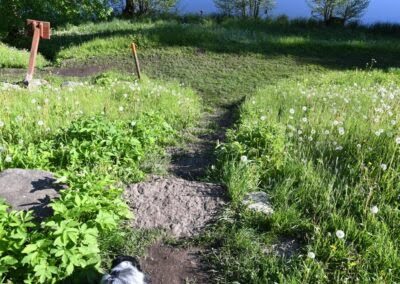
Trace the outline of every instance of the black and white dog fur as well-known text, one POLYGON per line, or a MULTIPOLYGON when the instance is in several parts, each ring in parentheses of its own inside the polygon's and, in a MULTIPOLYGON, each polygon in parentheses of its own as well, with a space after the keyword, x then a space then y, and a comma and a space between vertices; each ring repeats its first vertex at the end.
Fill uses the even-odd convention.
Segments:
POLYGON ((129 256, 119 256, 112 262, 112 266, 110 274, 105 274, 101 280, 101 284, 147 284, 145 276, 141 270, 140 265, 137 259, 133 257, 129 256))

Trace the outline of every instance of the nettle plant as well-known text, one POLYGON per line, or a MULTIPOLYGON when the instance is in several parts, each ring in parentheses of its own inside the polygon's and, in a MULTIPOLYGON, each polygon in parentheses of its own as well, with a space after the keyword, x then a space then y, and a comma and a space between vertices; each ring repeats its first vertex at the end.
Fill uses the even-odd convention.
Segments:
POLYGON ((134 121, 110 121, 101 116, 78 119, 65 129, 61 129, 35 146, 25 148, 19 144, 7 144, 3 154, 13 156, 12 160, 3 159, 2 167, 39 167, 55 171, 62 177, 59 182, 68 184, 68 189, 62 191, 60 198, 51 204, 54 213, 52 217, 39 225, 35 223, 31 213, 8 211, 8 206, 1 204, 0 209, 1 238, 0 243, 0 279, 17 283, 53 283, 74 275, 80 271, 89 268, 96 272, 100 265, 98 236, 116 230, 121 221, 132 217, 128 207, 121 197, 123 191, 113 186, 117 183, 114 178, 129 180, 140 180, 144 174, 139 165, 141 160, 150 153, 162 151, 161 145, 171 142, 175 133, 170 125, 156 114, 147 114, 134 121))
POLYGON ((82 173, 76 177, 67 172, 61 181, 68 181, 69 188, 62 191, 60 199, 51 204, 55 214, 49 219, 39 225, 35 222, 31 212, 25 212, 9 211, 8 206, 3 203, 0 206, 0 280, 16 283, 53 283, 71 276, 84 269, 89 269, 93 272, 98 270, 101 263, 98 239, 99 234, 106 234, 117 228, 121 221, 132 217, 128 207, 120 197, 123 191, 112 186, 115 182, 107 177, 100 180, 95 173, 82 173))

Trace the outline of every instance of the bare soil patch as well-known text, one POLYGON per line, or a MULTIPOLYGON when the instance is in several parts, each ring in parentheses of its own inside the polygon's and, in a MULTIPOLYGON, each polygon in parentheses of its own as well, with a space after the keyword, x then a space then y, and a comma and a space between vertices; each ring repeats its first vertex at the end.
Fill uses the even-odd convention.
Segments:
POLYGON ((201 284, 202 283, 210 283, 207 273, 205 271, 207 270, 200 261, 202 250, 197 248, 177 248, 159 244, 156 244, 149 248, 147 256, 142 259, 141 262, 142 268, 149 278, 150 284, 172 284, 195 283, 201 284))
POLYGON ((177 238, 186 237, 191 237, 199 234, 218 214, 223 208, 226 203, 225 189, 219 185, 185 180, 173 177, 166 178, 156 177, 152 177, 149 181, 130 185, 126 190, 124 195, 134 214, 135 218, 132 222, 132 226, 139 228, 150 229, 163 229, 172 236, 177 238))

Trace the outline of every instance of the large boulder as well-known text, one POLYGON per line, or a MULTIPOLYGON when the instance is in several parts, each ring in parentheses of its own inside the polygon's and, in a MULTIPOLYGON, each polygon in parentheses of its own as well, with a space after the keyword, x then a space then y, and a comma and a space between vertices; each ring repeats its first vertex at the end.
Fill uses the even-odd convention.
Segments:
POLYGON ((0 173, 0 198, 4 198, 8 204, 10 204, 13 209, 18 210, 33 210, 35 216, 40 219, 50 216, 52 214, 52 210, 48 205, 53 199, 59 197, 59 191, 65 187, 58 185, 52 173, 36 170, 13 169, 9 169, 0 173))

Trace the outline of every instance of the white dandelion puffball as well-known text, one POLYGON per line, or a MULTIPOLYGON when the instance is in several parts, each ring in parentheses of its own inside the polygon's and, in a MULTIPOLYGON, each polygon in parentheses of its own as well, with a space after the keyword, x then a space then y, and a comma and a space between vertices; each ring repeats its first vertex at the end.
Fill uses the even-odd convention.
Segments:
POLYGON ((126 98, 128 97, 128 94, 124 93, 126 94, 123 94, 123 97, 126 98))
POLYGON ((289 110, 290 114, 294 114, 295 112, 296 111, 292 108, 289 110))
POLYGON ((41 120, 40 120, 36 123, 40 126, 43 126, 44 124, 45 123, 41 120))
POLYGON ((36 99, 32 99, 31 102, 33 104, 35 104, 37 102, 36 99))
POLYGON ((385 164, 381 164, 380 166, 383 171, 386 171, 387 169, 387 165, 385 164))
POLYGON ((315 253, 313 252, 308 252, 307 257, 311 259, 315 259, 315 253))
POLYGON ((339 133, 342 137, 345 133, 345 131, 343 127, 339 127, 338 130, 339 133))
POLYGON ((337 230, 336 233, 337 238, 342 239, 346 236, 345 235, 344 231, 340 230, 337 230))
POLYGON ((247 156, 241 156, 240 160, 242 161, 240 162, 244 162, 244 163, 248 161, 248 160, 247 156))
POLYGON ((376 206, 374 206, 370 208, 371 213, 373 214, 377 214, 379 212, 379 208, 376 206))
POLYGON ((268 118, 265 116, 261 116, 260 120, 261 119, 263 121, 264 121, 268 118))
POLYGON ((305 106, 303 106, 302 109, 303 111, 307 111, 307 107, 305 106))
POLYGON ((121 112, 125 111, 124 110, 124 109, 121 105, 119 108, 120 113, 121 112))
POLYGON ((308 122, 308 119, 305 117, 303 117, 302 120, 304 123, 308 122))
POLYGON ((5 123, 2 121, 0 121, 0 128, 4 127, 5 123))
POLYGON ((395 141, 396 141, 396 144, 400 144, 400 137, 397 137, 395 141))
POLYGON ((5 161, 5 162, 10 163, 12 162, 12 157, 10 156, 6 156, 5 161))

